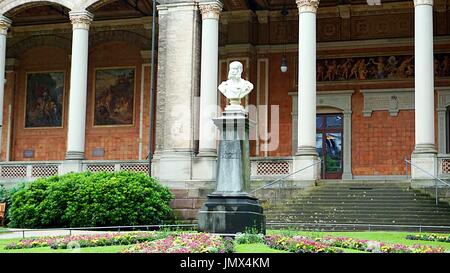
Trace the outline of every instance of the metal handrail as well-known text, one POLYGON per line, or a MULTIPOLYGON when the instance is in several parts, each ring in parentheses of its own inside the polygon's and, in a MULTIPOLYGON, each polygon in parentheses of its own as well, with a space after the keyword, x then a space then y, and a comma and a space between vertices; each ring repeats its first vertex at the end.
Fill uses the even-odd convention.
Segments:
POLYGON ((438 192, 438 186, 437 181, 438 181, 450 188, 450 184, 448 183, 436 176, 423 169, 410 161, 406 159, 405 158, 406 168, 406 174, 408 171, 408 164, 420 170, 424 173, 428 175, 434 179, 435 183, 435 190, 436 200, 436 204, 437 206, 439 201, 438 192))
POLYGON ((286 175, 273 181, 268 183, 263 186, 256 189, 250 192, 252 194, 258 191, 268 187, 279 182, 283 181, 287 178, 292 176, 314 166, 322 163, 322 159, 321 161, 320 157, 318 161, 303 168, 292 173, 286 175))

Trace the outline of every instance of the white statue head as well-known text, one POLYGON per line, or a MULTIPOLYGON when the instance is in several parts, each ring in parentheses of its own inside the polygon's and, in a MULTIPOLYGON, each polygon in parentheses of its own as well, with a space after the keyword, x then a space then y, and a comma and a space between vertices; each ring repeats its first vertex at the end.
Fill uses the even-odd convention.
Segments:
POLYGON ((236 80, 241 79, 241 76, 243 71, 243 67, 242 63, 238 62, 239 61, 235 61, 231 63, 229 67, 228 79, 232 79, 236 80))

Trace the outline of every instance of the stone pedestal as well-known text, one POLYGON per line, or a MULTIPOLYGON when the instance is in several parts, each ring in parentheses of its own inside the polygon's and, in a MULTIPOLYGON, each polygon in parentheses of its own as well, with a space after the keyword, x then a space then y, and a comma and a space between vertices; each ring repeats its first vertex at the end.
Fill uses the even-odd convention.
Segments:
POLYGON ((209 195, 207 201, 199 212, 199 227, 202 231, 215 233, 230 234, 255 229, 261 233, 265 233, 265 217, 261 206, 256 198, 248 194, 250 179, 249 138, 249 127, 251 123, 248 118, 247 113, 240 109, 233 110, 227 109, 222 117, 213 120, 220 131, 220 137, 219 152, 217 162, 216 191, 209 195))
POLYGON ((437 152, 432 148, 435 146, 431 146, 427 149, 423 149, 421 146, 417 146, 411 157, 411 162, 415 165, 410 166, 411 170, 411 188, 427 188, 435 186, 435 181, 433 176, 438 177, 438 167, 437 152))

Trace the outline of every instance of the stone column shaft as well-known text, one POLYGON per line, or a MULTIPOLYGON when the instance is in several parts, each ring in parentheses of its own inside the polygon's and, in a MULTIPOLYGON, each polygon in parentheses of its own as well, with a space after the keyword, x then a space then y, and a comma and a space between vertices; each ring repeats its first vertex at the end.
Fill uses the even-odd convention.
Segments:
POLYGON ((219 26, 219 15, 224 5, 218 0, 214 1, 200 2, 199 6, 202 16, 202 34, 201 67, 200 100, 199 146, 199 155, 205 155, 216 156, 217 152, 216 138, 217 130, 212 119, 217 117, 218 109, 218 93, 217 89, 218 83, 218 48, 219 26))
POLYGON ((299 9, 299 68, 298 111, 298 146, 297 155, 305 154, 312 155, 317 155, 315 147, 316 139, 316 13, 318 5, 318 1, 314 0, 297 0, 297 4, 299 9))
POLYGON ((415 128, 416 151, 425 151, 429 152, 435 149, 434 113, 434 75, 433 32, 433 0, 421 0, 415 2, 415 112, 415 128))
POLYGON ((418 188, 423 187, 434 187, 434 180, 433 176, 437 175, 438 166, 435 143, 434 112, 434 62, 433 39, 433 0, 414 0, 415 10, 415 145, 415 149, 411 157, 412 165, 411 167, 412 187, 418 188))
POLYGON ((302 186, 312 186, 320 176, 320 167, 318 163, 318 156, 315 145, 316 145, 316 14, 319 3, 319 0, 296 0, 299 11, 299 72, 298 107, 298 145, 296 155, 294 159, 294 171, 304 170, 295 174, 293 178, 307 184, 302 186))
POLYGON ((12 22, 11 20, 3 16, 0 16, 0 146, 2 142, 3 122, 3 114, 4 94, 4 90, 6 82, 5 78, 6 58, 6 50, 7 32, 12 22))
POLYGON ((79 160, 84 159, 85 154, 85 137, 86 115, 87 82, 88 70, 88 52, 89 26, 93 19, 93 15, 86 11, 70 11, 70 17, 73 27, 72 54, 70 88, 69 113, 68 120, 68 135, 66 159, 70 159, 79 160))

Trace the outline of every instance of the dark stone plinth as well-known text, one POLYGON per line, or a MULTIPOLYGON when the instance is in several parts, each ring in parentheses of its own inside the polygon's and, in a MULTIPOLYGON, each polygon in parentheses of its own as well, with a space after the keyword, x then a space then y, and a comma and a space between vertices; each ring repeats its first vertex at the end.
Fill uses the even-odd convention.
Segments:
POLYGON ((199 212, 199 229, 205 232, 227 234, 234 234, 240 232, 248 232, 251 230, 255 230, 259 233, 265 234, 266 230, 265 225, 265 216, 263 213, 263 209, 256 198, 240 193, 233 195, 229 194, 225 195, 212 193, 212 194, 208 195, 208 199, 199 212))

